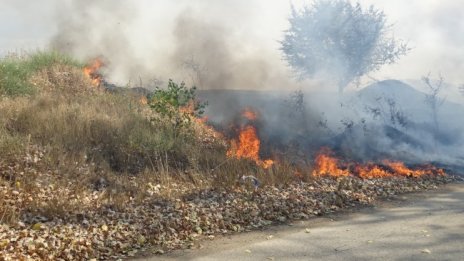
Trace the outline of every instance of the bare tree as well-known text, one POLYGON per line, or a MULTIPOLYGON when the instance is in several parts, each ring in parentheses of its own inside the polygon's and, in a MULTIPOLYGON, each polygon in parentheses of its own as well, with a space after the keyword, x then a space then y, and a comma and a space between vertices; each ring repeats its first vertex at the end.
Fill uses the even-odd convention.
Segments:
POLYGON ((434 129, 435 135, 438 135, 439 129, 438 114, 438 110, 443 104, 445 100, 445 98, 440 98, 439 95, 443 88, 443 84, 444 80, 443 76, 440 74, 437 81, 432 81, 430 77, 430 73, 426 76, 422 77, 423 82, 427 85, 429 91, 426 95, 426 102, 430 107, 431 111, 431 115, 434 126, 434 129))
POLYGON ((187 59, 184 60, 182 65, 184 69, 188 70, 189 71, 190 81, 191 79, 193 85, 198 86, 202 86, 205 72, 206 71, 206 67, 199 64, 195 59, 193 55, 187 59))
POLYGON ((380 96, 375 99, 377 106, 366 106, 365 111, 372 115, 373 120, 381 119, 385 125, 389 125, 395 128, 401 127, 406 128, 409 122, 408 116, 404 113, 402 109, 398 107, 397 103, 395 99, 391 97, 384 97, 380 96))
POLYGON ((378 10, 371 6, 367 9, 363 9, 359 3, 353 4, 345 0, 314 0, 311 5, 307 5, 300 10, 296 10, 293 4, 290 19, 290 27, 285 33, 284 38, 281 42, 281 49, 286 60, 300 79, 312 77, 320 73, 328 75, 337 82, 340 93, 350 83, 371 72, 379 70, 383 65, 395 63, 399 58, 407 53, 409 49, 406 44, 389 35, 391 26, 387 24, 386 17, 383 11, 378 10))

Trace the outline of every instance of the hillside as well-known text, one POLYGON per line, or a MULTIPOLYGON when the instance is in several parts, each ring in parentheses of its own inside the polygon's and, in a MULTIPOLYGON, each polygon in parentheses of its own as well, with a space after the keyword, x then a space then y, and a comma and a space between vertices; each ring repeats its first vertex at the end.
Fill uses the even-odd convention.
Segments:
MULTIPOLYGON (((395 80, 387 80, 372 84, 364 88, 355 95, 360 98, 363 104, 374 106, 379 103, 375 100, 382 97, 393 99, 402 110, 407 114, 416 122, 425 122, 430 121, 431 113, 430 105, 426 101, 426 93, 418 90, 406 83, 395 80)), ((448 127, 455 127, 462 126, 460 121, 458 119, 464 115, 464 106, 450 101, 445 98, 444 102, 439 108, 440 123, 448 127)))
POLYGON ((201 238, 244 231, 330 213, 349 207, 367 205, 378 199, 402 193, 428 189, 457 180, 443 169, 432 166, 407 166, 401 162, 387 161, 374 163, 350 162, 328 148, 318 148, 328 136, 312 123, 320 119, 318 115, 302 105, 298 95, 290 99, 281 95, 263 95, 257 92, 227 93, 199 93, 211 102, 209 109, 196 96, 196 89, 172 81, 147 96, 142 90, 108 89, 95 61, 88 64, 59 53, 41 52, 23 56, 7 57, 0 60, 0 257, 5 260, 85 260, 129 258, 148 248, 159 254, 173 249, 197 247, 201 238), (207 108, 207 115, 218 121, 212 122, 200 113, 207 108), (308 145, 315 154, 308 153, 308 145))

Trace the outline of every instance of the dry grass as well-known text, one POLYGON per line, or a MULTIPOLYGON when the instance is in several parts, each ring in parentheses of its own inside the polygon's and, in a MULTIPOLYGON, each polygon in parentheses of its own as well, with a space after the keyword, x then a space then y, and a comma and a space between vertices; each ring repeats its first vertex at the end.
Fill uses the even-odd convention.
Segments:
POLYGON ((19 219, 32 221, 37 217, 48 219, 73 219, 89 211, 108 208, 123 209, 130 202, 142 203, 150 197, 175 198, 212 186, 233 189, 242 175, 254 175, 266 185, 285 184, 294 178, 295 170, 288 164, 281 164, 268 170, 263 170, 247 160, 226 159, 227 143, 199 123, 180 133, 174 130, 170 123, 153 114, 149 107, 139 103, 139 97, 107 93, 92 86, 91 82, 83 75, 80 67, 61 56, 41 54, 27 58, 17 58, 3 62, 16 63, 27 72, 20 75, 21 88, 27 85, 28 91, 2 88, 3 96, 0 101, 0 177, 1 193, 8 194, 11 198, 1 197, 0 202, 0 222, 13 222, 19 219), (16 95, 22 93, 34 94, 29 96, 16 95))

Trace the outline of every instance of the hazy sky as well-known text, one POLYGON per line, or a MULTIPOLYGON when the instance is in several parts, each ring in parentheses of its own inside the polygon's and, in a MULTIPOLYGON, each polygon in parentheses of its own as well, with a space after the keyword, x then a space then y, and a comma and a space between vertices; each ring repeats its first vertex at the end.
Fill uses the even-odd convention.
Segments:
MULTIPOLYGON (((111 14, 103 16, 102 21, 98 21, 99 14, 92 14, 93 20, 81 22, 91 27, 104 22, 106 30, 123 30, 128 39, 127 46, 134 59, 140 59, 142 64, 148 64, 154 60, 160 61, 167 60, 173 38, 172 34, 175 18, 182 13, 189 12, 195 13, 207 23, 217 24, 227 32, 229 44, 237 46, 237 50, 243 57, 248 54, 259 55, 285 71, 285 64, 281 59, 278 41, 282 36, 282 31, 286 29, 290 1, 286 0, 159 0, 155 1, 146 0, 114 1, 114 5, 123 5, 120 10, 128 10, 124 18, 131 18, 122 20, 115 16, 113 20, 111 14)), ((464 0, 360 0, 363 5, 373 4, 377 7, 384 10, 390 22, 394 24, 394 35, 409 42, 413 50, 397 64, 385 67, 379 72, 372 75, 376 78, 418 79, 429 72, 443 74, 447 81, 457 84, 464 83, 464 18, 464 0)), ((73 16, 74 12, 64 11, 58 7, 72 0, 43 0, 39 1, 13 0, 0 0, 0 55, 9 51, 26 50, 46 47, 59 28, 57 17, 73 16)), ((160 71, 160 74, 169 73, 170 68, 152 67, 160 71)), ((300 5, 305 1, 293 0, 294 5, 300 5)), ((89 5, 87 12, 92 13, 92 5, 89 5)))

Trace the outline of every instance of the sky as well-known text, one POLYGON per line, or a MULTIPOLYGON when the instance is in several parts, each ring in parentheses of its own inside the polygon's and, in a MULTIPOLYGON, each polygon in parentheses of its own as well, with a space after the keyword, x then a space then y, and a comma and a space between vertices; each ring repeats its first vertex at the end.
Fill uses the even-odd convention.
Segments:
MULTIPOLYGON (((87 58, 99 51, 107 55, 118 54, 114 61, 121 64, 124 60, 135 70, 114 67, 112 78, 116 81, 124 82, 135 77, 136 72, 154 72, 160 75, 178 75, 171 59, 179 54, 179 50, 188 51, 179 47, 173 48, 177 41, 182 41, 177 20, 179 16, 194 17, 186 23, 193 26, 189 21, 195 21, 198 30, 203 31, 202 26, 208 26, 209 30, 221 31, 221 41, 217 44, 227 44, 231 50, 235 50, 233 66, 248 69, 258 64, 268 64, 259 73, 266 74, 266 80, 255 83, 269 85, 276 81, 281 84, 289 84, 284 81, 277 81, 285 75, 291 76, 279 50, 279 41, 288 25, 287 21, 291 1, 298 7, 309 1, 297 0, 277 0, 273 1, 261 0, 160 0, 156 1, 144 0, 123 1, 119 0, 82 1, 62 0, 44 0, 38 1, 16 0, 0 0, 0 55, 10 52, 47 48, 62 32, 70 29, 62 25, 72 17, 77 17, 72 22, 82 24, 79 30, 88 26, 88 38, 80 38, 81 31, 72 37, 81 45, 89 44, 87 48, 73 49, 73 53, 80 58, 87 58), (101 34, 109 35, 109 31, 115 35, 101 38, 101 34), (112 49, 112 45, 117 45, 118 49, 112 49), (95 2, 101 3, 95 8, 95 2)), ((381 70, 370 75, 375 79, 418 79, 430 72, 433 76, 441 73, 447 82, 458 85, 464 83, 464 18, 464 0, 360 0, 363 6, 373 5, 386 13, 389 22, 393 24, 392 32, 395 37, 407 41, 412 50, 396 64, 384 66, 381 70)), ((242 84, 239 80, 234 84, 242 84)))

